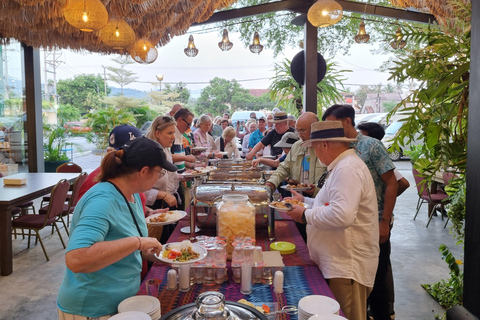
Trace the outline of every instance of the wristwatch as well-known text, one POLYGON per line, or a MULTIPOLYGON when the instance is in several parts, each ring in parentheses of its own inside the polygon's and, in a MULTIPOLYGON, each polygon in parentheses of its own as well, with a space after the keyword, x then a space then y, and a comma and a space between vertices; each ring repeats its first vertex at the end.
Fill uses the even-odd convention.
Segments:
POLYGON ((302 217, 301 218, 303 223, 306 224, 307 224, 307 222, 305 214, 306 209, 305 208, 302 214, 302 217))

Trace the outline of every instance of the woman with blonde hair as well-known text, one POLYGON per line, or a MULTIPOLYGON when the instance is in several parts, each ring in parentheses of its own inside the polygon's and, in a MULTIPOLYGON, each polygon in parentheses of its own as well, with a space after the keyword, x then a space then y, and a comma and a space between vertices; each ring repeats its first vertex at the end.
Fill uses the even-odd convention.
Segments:
MULTIPOLYGON (((180 198, 177 192, 180 177, 177 172, 168 172, 161 177, 160 177, 150 190, 145 192, 146 198, 146 205, 154 209, 164 208, 168 206, 171 209, 176 209, 180 198)), ((173 117, 167 116, 158 116, 152 123, 146 136, 148 138, 158 142, 163 148, 168 161, 172 162, 172 156, 170 148, 175 140, 175 132, 176 122, 173 117)))
POLYGON ((227 154, 223 156, 225 157, 223 158, 240 158, 240 153, 237 146, 235 141, 236 133, 235 129, 232 127, 226 127, 223 132, 221 137, 220 137, 215 140, 215 144, 217 149, 223 152, 227 152, 227 154))

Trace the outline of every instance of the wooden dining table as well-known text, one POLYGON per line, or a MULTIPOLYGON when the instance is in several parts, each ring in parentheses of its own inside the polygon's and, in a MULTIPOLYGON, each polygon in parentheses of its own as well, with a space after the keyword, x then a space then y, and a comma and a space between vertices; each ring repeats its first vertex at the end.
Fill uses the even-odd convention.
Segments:
POLYGON ((13 271, 12 238, 12 233, 11 212, 12 208, 50 193, 54 186, 62 179, 66 179, 72 183, 79 174, 77 173, 18 173, 0 179, 0 275, 5 276, 10 275, 13 271), (13 178, 26 178, 26 184, 22 185, 4 185, 4 179, 10 179, 13 178))

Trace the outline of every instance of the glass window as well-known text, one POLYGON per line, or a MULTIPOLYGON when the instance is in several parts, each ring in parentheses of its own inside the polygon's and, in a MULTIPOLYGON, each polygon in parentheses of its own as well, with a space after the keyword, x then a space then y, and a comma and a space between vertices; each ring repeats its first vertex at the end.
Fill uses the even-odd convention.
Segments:
POLYGON ((7 46, 0 45, 0 55, 1 59, 0 68, 0 170, 3 175, 10 175, 21 171, 28 172, 28 167, 26 155, 26 133, 25 128, 26 115, 24 90, 23 51, 19 42, 13 42, 7 46))

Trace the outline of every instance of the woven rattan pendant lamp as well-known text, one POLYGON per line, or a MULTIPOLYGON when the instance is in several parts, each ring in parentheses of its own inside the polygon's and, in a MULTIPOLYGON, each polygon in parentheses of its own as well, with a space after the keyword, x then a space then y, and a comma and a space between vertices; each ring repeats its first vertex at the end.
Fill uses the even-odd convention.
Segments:
POLYGON ((309 9, 307 15, 308 20, 313 26, 318 27, 327 27, 335 24, 341 20, 343 16, 343 7, 334 0, 317 0, 309 9))
POLYGON ((63 12, 65 18, 70 25, 85 32, 91 32, 99 30, 107 24, 108 20, 108 12, 102 3, 98 0, 68 0, 63 12))
POLYGON ((129 48, 128 51, 133 59, 135 61, 142 64, 149 64, 154 62, 158 58, 158 53, 157 49, 153 46, 151 42, 145 39, 142 39, 134 43, 134 45, 129 48))
POLYGON ((106 26, 101 29, 99 33, 99 36, 103 43, 115 49, 124 49, 130 46, 134 43, 136 39, 134 30, 123 20, 115 19, 108 22, 106 26))
POLYGON ((402 49, 406 46, 406 42, 407 41, 403 40, 403 35, 400 27, 398 27, 396 31, 395 38, 390 44, 392 48, 396 50, 398 49, 402 49))
POLYGON ((222 39, 223 40, 218 43, 219 48, 223 51, 227 51, 231 49, 233 47, 233 43, 229 41, 228 33, 227 29, 224 29, 223 32, 222 39))

